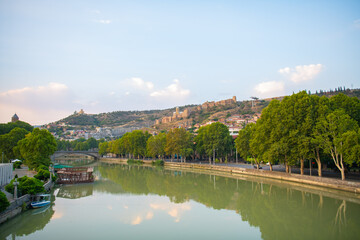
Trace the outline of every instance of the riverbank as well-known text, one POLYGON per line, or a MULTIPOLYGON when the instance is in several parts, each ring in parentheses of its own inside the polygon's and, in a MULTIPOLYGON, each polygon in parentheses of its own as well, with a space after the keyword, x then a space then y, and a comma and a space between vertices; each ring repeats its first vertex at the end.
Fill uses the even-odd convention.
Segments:
MULTIPOLYGON (((228 175, 249 176, 253 176, 265 178, 275 179, 277 180, 303 184, 327 188, 344 191, 353 193, 360 194, 360 182, 351 181, 329 178, 325 177, 309 176, 297 174, 287 173, 274 171, 251 169, 248 168, 223 166, 205 164, 191 163, 165 162, 165 167, 181 169, 185 169, 204 170, 225 173, 228 175)), ((126 163, 128 159, 110 158, 102 158, 99 160, 103 162, 114 163, 126 163)), ((152 164, 152 160, 143 160, 146 165, 152 164)))
MULTIPOLYGON (((10 204, 8 208, 2 212, 0 214, 0 224, 20 214, 25 211, 30 207, 31 199, 31 195, 27 194, 22 196, 18 198, 14 198, 13 195, 7 192, 3 189, 1 189, 6 195, 8 200, 10 204)), ((29 176, 27 177, 32 177, 37 173, 34 171, 30 171, 27 167, 25 168, 19 169, 15 169, 13 173, 14 176, 18 174, 18 177, 29 176)), ((49 180, 48 182, 44 183, 44 187, 46 192, 49 192, 53 187, 55 183, 49 180)))

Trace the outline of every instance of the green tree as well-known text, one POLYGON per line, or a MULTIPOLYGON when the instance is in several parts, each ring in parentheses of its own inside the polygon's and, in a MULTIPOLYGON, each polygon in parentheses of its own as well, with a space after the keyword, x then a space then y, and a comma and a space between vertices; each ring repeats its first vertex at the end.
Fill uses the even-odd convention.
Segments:
POLYGON ((144 133, 143 131, 139 130, 135 130, 131 132, 129 136, 130 138, 131 148, 131 152, 133 156, 137 156, 139 160, 140 156, 145 157, 146 153, 146 144, 148 139, 151 135, 147 132, 144 133))
POLYGON ((232 138, 229 131, 228 127, 221 123, 216 122, 209 125, 199 128, 199 135, 195 138, 196 144, 197 142, 197 147, 200 151, 204 151, 209 158, 209 162, 211 163, 211 156, 213 156, 213 160, 214 164, 217 155, 221 160, 229 153, 232 147, 232 138))
POLYGON ((103 156, 104 155, 108 153, 109 153, 108 146, 109 148, 109 146, 108 142, 103 142, 99 144, 99 155, 103 156))
POLYGON ((0 135, 6 134, 10 132, 13 129, 19 127, 17 128, 22 128, 30 132, 33 130, 33 127, 29 124, 25 122, 21 121, 17 121, 15 122, 10 122, 6 124, 0 124, 0 135))
POLYGON ((19 141, 24 138, 29 133, 26 129, 17 127, 12 129, 9 133, 2 135, 0 135, 0 151, 5 153, 4 154, 7 160, 11 159, 20 158, 22 157, 18 155, 18 151, 16 149, 16 147, 19 141))
POLYGON ((316 127, 316 132, 315 136, 321 144, 322 147, 326 153, 330 154, 335 165, 340 171, 342 180, 345 180, 345 168, 344 163, 352 165, 353 161, 356 160, 355 154, 359 147, 353 145, 352 143, 356 142, 359 127, 356 121, 349 116, 343 109, 337 109, 326 116, 319 121, 316 127))
POLYGON ((186 129, 182 128, 174 128, 176 129, 172 129, 167 133, 166 138, 166 143, 165 152, 170 155, 172 156, 177 155, 177 158, 182 155, 181 161, 186 161, 186 157, 190 156, 191 155, 193 151, 192 146, 193 146, 192 137, 191 133, 187 132, 186 129))
POLYGON ((159 159, 162 155, 163 158, 165 153, 166 139, 166 133, 160 133, 160 134, 152 136, 148 139, 147 144, 147 150, 148 154, 154 158, 156 158, 157 155, 159 159))
POLYGON ((50 157, 56 150, 56 143, 55 139, 52 134, 45 129, 40 130, 39 128, 35 128, 32 132, 25 136, 26 137, 18 142, 19 151, 21 155, 25 160, 25 162, 29 167, 31 169, 35 168, 41 165, 49 166, 50 162, 50 157))
POLYGON ((240 130, 238 136, 235 140, 235 146, 239 155, 245 160, 247 161, 248 159, 251 155, 250 146, 251 135, 252 127, 256 124, 252 123, 249 123, 251 124, 246 125, 244 129, 240 130))
POLYGON ((89 149, 99 148, 98 147, 98 143, 95 138, 92 137, 88 139, 87 142, 89 149))

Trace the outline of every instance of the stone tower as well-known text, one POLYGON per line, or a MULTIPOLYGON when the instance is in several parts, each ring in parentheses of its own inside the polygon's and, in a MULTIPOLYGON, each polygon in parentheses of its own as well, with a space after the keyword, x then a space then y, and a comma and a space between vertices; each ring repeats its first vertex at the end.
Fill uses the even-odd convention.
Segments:
POLYGON ((11 119, 11 122, 15 122, 19 120, 19 118, 16 113, 15 113, 11 119))
POLYGON ((233 96, 232 100, 233 100, 235 104, 237 101, 236 96, 233 96))

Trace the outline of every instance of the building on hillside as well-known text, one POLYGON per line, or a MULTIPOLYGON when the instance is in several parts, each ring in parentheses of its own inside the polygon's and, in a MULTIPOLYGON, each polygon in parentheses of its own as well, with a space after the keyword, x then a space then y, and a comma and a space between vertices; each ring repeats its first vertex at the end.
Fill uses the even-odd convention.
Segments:
POLYGON ((19 118, 16 113, 12 116, 11 121, 12 122, 20 121, 19 120, 19 118))
POLYGON ((174 112, 173 112, 172 116, 164 117, 161 119, 156 120, 155 123, 156 125, 162 123, 169 123, 176 120, 180 120, 182 118, 184 119, 189 117, 190 115, 190 111, 187 107, 183 112, 180 112, 178 107, 176 107, 176 111, 174 112))

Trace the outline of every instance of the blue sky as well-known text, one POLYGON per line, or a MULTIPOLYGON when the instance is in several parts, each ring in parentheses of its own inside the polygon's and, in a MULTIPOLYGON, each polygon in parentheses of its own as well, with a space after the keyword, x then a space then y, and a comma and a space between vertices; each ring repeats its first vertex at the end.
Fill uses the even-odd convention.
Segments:
POLYGON ((43 124, 58 120, 82 108, 88 113, 96 113, 123 110, 161 109, 188 104, 199 104, 208 100, 219 100, 237 96, 238 100, 246 100, 253 96, 263 98, 289 94, 305 89, 313 91, 341 86, 360 88, 360 1, 173 1, 36 1, 0 0, 0 122, 8 122, 15 111, 22 120, 34 124, 43 124))

